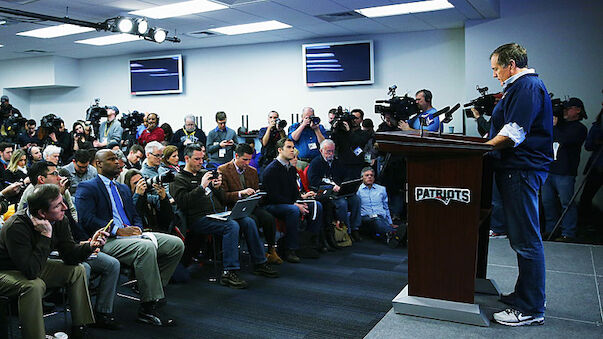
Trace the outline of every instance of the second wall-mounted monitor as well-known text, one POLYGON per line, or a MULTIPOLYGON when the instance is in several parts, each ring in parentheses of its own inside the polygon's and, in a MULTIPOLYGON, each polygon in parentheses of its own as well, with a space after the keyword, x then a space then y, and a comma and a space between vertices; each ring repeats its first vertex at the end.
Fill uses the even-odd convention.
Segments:
POLYGON ((137 95, 183 93, 182 82, 182 55, 173 55, 167 56, 147 58, 142 58, 130 60, 130 72, 131 94, 137 95))
POLYGON ((308 87, 327 86, 374 84, 374 68, 373 45, 373 41, 348 41, 342 42, 307 44, 302 45, 305 81, 308 87))

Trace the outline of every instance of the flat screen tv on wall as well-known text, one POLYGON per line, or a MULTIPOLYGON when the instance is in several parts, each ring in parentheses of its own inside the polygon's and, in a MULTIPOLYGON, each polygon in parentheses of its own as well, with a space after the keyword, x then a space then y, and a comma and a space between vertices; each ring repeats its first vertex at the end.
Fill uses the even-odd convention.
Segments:
POLYGON ((373 45, 373 41, 349 41, 343 42, 308 44, 302 45, 305 81, 308 87, 327 86, 356 85, 369 84, 374 84, 374 68, 373 45))
POLYGON ((137 95, 162 94, 182 93, 182 55, 167 56, 147 58, 142 58, 130 60, 130 73, 131 95, 137 95))

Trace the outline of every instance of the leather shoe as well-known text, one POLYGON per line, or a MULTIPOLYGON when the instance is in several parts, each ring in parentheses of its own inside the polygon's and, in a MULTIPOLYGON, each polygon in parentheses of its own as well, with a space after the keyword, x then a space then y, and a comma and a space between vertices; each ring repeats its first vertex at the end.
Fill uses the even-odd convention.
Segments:
POLYGON ((95 328, 101 328, 111 330, 118 330, 122 329, 122 326, 118 323, 113 315, 108 313, 104 313, 96 312, 95 315, 96 322, 88 326, 95 328))
POLYGON ((359 242, 363 239, 360 234, 358 230, 352 230, 351 233, 352 240, 355 242, 359 242))
POLYGON ((161 317, 157 309, 158 303, 156 301, 141 303, 141 305, 138 312, 138 316, 137 320, 140 322, 150 324, 156 326, 168 327, 175 326, 175 323, 173 319, 169 319, 166 317, 161 317))
POLYGON ((285 259, 286 261, 292 263, 300 263, 301 261, 301 259, 296 255, 295 251, 291 250, 289 250, 286 252, 285 259))

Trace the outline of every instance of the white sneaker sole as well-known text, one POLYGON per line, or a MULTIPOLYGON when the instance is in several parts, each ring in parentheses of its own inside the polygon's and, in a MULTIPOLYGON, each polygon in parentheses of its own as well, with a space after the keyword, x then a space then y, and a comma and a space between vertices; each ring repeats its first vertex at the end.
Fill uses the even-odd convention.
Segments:
POLYGON ((522 326, 531 326, 544 325, 544 318, 533 318, 535 319, 530 319, 522 321, 516 322, 507 322, 495 319, 493 320, 496 322, 502 325, 515 327, 522 326))

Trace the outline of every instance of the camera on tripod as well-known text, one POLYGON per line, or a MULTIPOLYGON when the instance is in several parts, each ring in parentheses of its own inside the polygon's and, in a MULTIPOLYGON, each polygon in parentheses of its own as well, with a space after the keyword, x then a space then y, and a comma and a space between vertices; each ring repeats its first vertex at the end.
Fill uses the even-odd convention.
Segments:
MULTIPOLYGON (((124 113, 119 119, 119 121, 123 130, 123 135, 128 135, 135 134, 137 127, 143 123, 144 119, 144 114, 135 110, 130 113, 124 113)), ((128 138, 123 138, 126 139, 128 138)))
POLYGON ((376 100, 375 109, 375 113, 383 115, 389 115, 395 120, 396 126, 398 121, 407 120, 413 115, 420 112, 415 100, 406 94, 402 97, 396 96, 397 85, 392 85, 389 89, 388 95, 392 98, 385 100, 376 100))

